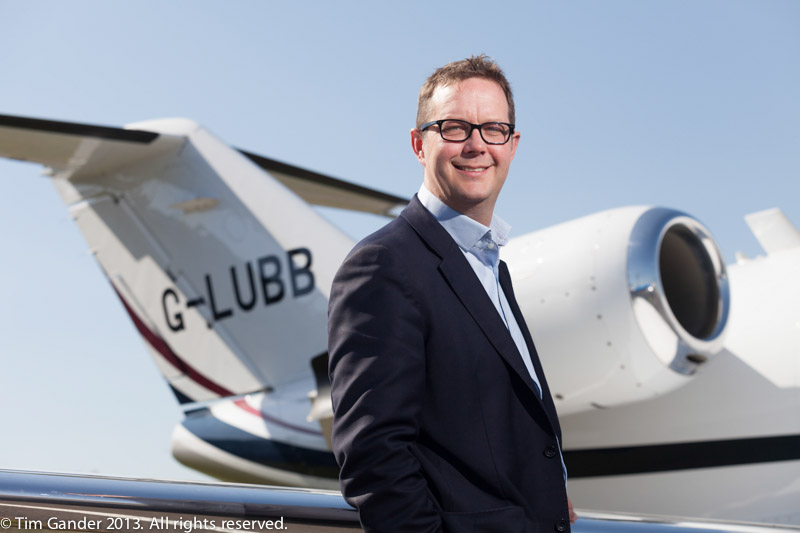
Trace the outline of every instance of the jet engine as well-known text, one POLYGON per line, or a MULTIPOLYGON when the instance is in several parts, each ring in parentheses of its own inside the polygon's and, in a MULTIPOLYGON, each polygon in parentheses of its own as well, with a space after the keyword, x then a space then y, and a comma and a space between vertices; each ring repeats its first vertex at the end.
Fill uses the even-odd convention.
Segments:
POLYGON ((685 384, 696 372, 722 349, 730 304, 728 281, 723 259, 708 230, 694 218, 677 210, 655 207, 627 207, 594 214, 513 239, 504 249, 501 257, 508 262, 518 302, 531 331, 560 414, 617 406, 663 395, 685 384))

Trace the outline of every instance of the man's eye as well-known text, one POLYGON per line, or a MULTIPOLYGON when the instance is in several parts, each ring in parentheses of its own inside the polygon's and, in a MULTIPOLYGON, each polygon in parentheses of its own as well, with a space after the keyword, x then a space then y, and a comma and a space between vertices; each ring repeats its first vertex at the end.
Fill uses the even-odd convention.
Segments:
POLYGON ((445 123, 442 127, 442 131, 446 133, 464 133, 467 129, 463 124, 457 124, 445 123))
POLYGON ((504 125, 500 124, 488 124, 483 127, 483 131, 492 135, 506 135, 507 129, 504 125))

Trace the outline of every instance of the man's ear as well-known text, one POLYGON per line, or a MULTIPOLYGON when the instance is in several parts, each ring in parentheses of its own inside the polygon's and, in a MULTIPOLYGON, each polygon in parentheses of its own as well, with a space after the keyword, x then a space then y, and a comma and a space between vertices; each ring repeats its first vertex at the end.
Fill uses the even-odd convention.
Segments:
POLYGON ((519 132, 515 132, 512 137, 510 143, 511 141, 511 159, 513 160, 519 142, 520 136, 521 136, 519 132))
POLYGON ((422 136, 422 133, 419 129, 415 128, 410 131, 412 149, 419 162, 424 166, 425 164, 424 152, 422 136))

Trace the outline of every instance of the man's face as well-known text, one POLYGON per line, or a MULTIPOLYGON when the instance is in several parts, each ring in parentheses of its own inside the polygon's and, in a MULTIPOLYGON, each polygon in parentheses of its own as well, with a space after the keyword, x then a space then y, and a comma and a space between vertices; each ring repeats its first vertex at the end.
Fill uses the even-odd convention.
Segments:
MULTIPOLYGON (((439 133, 438 127, 434 125, 424 132, 415 129, 411 131, 412 146, 418 159, 424 167, 424 183, 431 192, 450 207, 488 226, 490 222, 496 201, 505 180, 521 134, 515 132, 507 144, 491 145, 484 142, 477 130, 473 130, 469 138, 462 142, 445 141, 439 133)), ((454 85, 437 87, 430 102, 431 113, 425 120, 458 119, 477 124, 488 122, 509 122, 508 105, 503 89, 495 82, 481 78, 471 78, 454 85)))

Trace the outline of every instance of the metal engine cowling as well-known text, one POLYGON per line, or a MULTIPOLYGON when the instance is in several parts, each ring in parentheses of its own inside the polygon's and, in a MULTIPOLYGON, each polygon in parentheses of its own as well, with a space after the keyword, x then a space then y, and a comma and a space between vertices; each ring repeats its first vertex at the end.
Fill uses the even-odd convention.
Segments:
POLYGON ((701 366, 722 349, 730 303, 725 263, 708 230, 697 219, 676 210, 654 207, 628 207, 601 212, 514 239, 504 248, 502 258, 508 261, 518 302, 530 328, 560 414, 631 403, 664 394, 683 385, 701 366))

